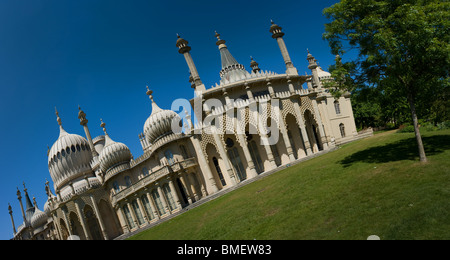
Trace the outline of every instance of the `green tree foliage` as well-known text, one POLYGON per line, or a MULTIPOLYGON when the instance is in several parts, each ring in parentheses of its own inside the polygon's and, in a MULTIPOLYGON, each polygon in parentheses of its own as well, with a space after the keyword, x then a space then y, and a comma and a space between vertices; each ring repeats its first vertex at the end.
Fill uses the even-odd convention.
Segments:
MULTIPOLYGON (((448 94, 450 47, 450 1, 436 0, 340 0, 342 1, 324 10, 324 15, 332 21, 326 25, 326 31, 323 38, 328 41, 333 53, 343 55, 348 48, 359 50, 358 60, 352 61, 359 76, 352 78, 358 81, 358 87, 374 88, 380 95, 380 102, 403 105, 406 101, 409 106, 410 114, 414 127, 421 161, 425 163, 426 159, 418 124, 418 116, 435 112, 435 119, 447 116, 440 109, 448 103, 448 94)), ((334 88, 348 88, 348 84, 338 84, 334 88)), ((338 76, 346 73, 337 72, 338 76)), ((400 111, 390 111, 394 114, 400 111)))

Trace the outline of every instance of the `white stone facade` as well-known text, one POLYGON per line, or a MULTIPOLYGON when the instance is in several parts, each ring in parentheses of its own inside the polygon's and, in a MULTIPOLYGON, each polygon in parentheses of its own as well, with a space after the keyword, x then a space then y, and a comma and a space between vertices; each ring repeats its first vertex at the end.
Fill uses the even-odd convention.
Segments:
MULTIPOLYGON (((48 198, 43 212, 32 205, 25 190, 30 219, 24 214, 24 222, 16 232, 13 219, 15 239, 66 239, 73 234, 83 239, 110 239, 146 226, 179 211, 183 208, 220 191, 234 186, 244 180, 253 178, 264 172, 270 171, 343 143, 359 138, 355 125, 349 93, 338 99, 333 98, 322 86, 323 80, 332 80, 331 75, 320 68, 311 54, 307 56, 312 75, 299 76, 291 60, 283 39, 284 34, 278 25, 272 24, 270 31, 277 42, 286 65, 286 74, 279 74, 260 70, 253 58, 251 65, 252 71, 248 71, 232 57, 220 35, 216 33, 217 43, 222 59, 221 83, 206 89, 195 67, 187 41, 179 37, 176 45, 184 56, 191 73, 191 82, 197 96, 190 101, 198 122, 195 126, 189 114, 184 118, 184 131, 175 131, 173 122, 182 119, 175 112, 159 108, 153 100, 152 91, 148 91, 152 104, 152 111, 139 137, 143 150, 143 155, 133 159, 127 145, 112 140, 102 123, 106 135, 91 139, 85 114, 80 107, 79 118, 87 138, 67 133, 62 127, 61 120, 58 116, 61 134, 49 152, 49 168, 55 191, 53 195, 47 182, 46 187, 48 198), (278 135, 276 143, 268 144, 262 141, 268 139, 278 135)), ((19 200, 24 213, 19 191, 19 200)))

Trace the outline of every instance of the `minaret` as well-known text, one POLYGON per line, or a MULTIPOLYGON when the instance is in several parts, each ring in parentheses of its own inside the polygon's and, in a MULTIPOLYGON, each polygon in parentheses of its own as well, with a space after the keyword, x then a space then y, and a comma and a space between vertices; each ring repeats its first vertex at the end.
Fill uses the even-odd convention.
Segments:
POLYGON ((237 81, 245 77, 247 73, 243 65, 238 63, 234 57, 231 54, 225 44, 225 40, 220 39, 220 34, 215 31, 215 36, 217 39, 216 45, 218 46, 220 52, 221 58, 221 63, 222 69, 220 72, 220 76, 223 81, 225 79, 232 82, 237 81))
POLYGON ((298 70, 294 67, 289 55, 287 48, 283 39, 284 34, 281 30, 283 29, 271 20, 272 25, 271 26, 269 31, 272 33, 272 38, 276 39, 277 41, 286 66, 286 74, 294 75, 298 75, 298 70))
POLYGON ((82 125, 84 129, 92 154, 93 157, 99 156, 95 148, 91 137, 90 132, 87 125, 88 121, 86 118, 86 114, 82 111, 80 106, 78 106, 79 110, 78 117, 80 120, 80 125, 82 125))
POLYGON ((23 215, 24 224, 26 223, 26 219, 25 212, 23 206, 22 200, 21 200, 22 198, 20 190, 19 190, 17 186, 17 193, 16 193, 21 207, 22 217, 23 215))
POLYGON ((11 205, 8 203, 8 210, 11 218, 13 229, 14 236, 16 234, 16 230, 14 221, 12 213, 13 213, 11 205))
MULTIPOLYGON (((190 54, 191 47, 189 46, 188 45, 188 41, 187 41, 182 38, 177 34, 178 39, 177 40, 176 45, 179 49, 179 53, 184 55, 186 61, 188 66, 195 85, 195 91, 198 92, 203 92, 207 90, 201 80, 191 55, 190 54)), ((200 96, 199 94, 196 95, 200 96)))
POLYGON ((262 70, 259 68, 259 64, 255 61, 254 60, 252 56, 250 57, 251 59, 250 67, 251 67, 253 72, 256 73, 262 70))
POLYGON ((318 65, 316 60, 313 55, 309 52, 309 48, 307 51, 308 51, 307 59, 309 64, 308 67, 312 72, 312 87, 315 88, 320 88, 321 86, 321 84, 319 80, 317 68, 318 68, 318 65))

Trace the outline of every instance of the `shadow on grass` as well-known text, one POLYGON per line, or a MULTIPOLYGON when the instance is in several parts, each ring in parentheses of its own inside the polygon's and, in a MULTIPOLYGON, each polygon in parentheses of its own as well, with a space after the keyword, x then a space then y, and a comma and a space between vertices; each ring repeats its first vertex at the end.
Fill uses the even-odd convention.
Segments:
MULTIPOLYGON (((419 160, 417 145, 415 137, 412 138, 404 139, 394 143, 391 143, 381 146, 372 147, 362 151, 357 152, 343 159, 340 164, 347 168, 356 162, 381 163, 404 160, 419 160)), ((450 135, 435 135, 437 136, 426 137, 422 137, 426 155, 429 156, 438 154, 450 149, 450 135)))

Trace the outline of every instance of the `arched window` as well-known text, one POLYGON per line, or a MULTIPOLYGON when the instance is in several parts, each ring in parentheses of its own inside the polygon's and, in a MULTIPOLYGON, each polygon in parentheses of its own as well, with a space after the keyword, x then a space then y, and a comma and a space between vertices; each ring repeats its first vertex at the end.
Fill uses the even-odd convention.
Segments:
POLYGON ((287 131, 289 142, 290 143, 293 153, 294 157, 297 159, 298 159, 297 154, 297 149, 294 142, 293 137, 290 130, 287 131))
POLYGON ((256 168, 256 170, 258 174, 263 172, 264 170, 264 168, 262 160, 258 149, 255 141, 253 140, 252 140, 248 142, 248 149, 249 149, 252 160, 253 161, 256 168))
POLYGON ((336 100, 334 103, 334 104, 336 115, 340 115, 341 113, 339 101, 336 100))
POLYGON ((132 218, 131 213, 127 205, 124 205, 122 209, 124 214, 129 227, 131 228, 129 229, 131 229, 135 228, 135 224, 132 218))
POLYGON ((148 176, 149 175, 149 171, 147 167, 144 167, 142 170, 143 177, 144 176, 148 176))
POLYGON ((166 158, 168 161, 169 165, 172 165, 174 162, 173 153, 172 155, 171 149, 170 151, 169 149, 165 151, 164 154, 166 158))
POLYGON ((344 136, 345 138, 345 127, 343 123, 342 122, 339 126, 342 139, 344 136))
POLYGON ((137 217, 138 225, 142 225, 144 222, 143 216, 138 203, 137 200, 133 200, 131 204, 135 213, 136 217, 137 217))
POLYGON ((127 188, 131 186, 132 185, 131 178, 129 176, 125 176, 124 181, 125 179, 125 184, 127 188))
POLYGON ((165 210, 162 204, 162 202, 159 194, 157 190, 153 190, 151 193, 154 201, 156 205, 158 212, 160 215, 164 215, 165 214, 165 210))
POLYGON ((181 153, 184 159, 190 158, 189 157, 189 156, 187 152, 186 147, 184 145, 180 145, 180 147, 181 153))
POLYGON ((169 206, 171 211, 175 209, 176 207, 176 205, 174 199, 172 195, 172 192, 168 184, 166 184, 168 183, 164 184, 162 188, 164 192, 166 198, 167 198, 169 206))
POLYGON ((245 169, 243 165, 237 149, 238 148, 234 147, 234 142, 229 137, 226 141, 226 142, 228 149, 228 155, 231 162, 238 176, 241 181, 245 180, 247 176, 246 175, 245 169))
POLYGON ((141 196, 141 200, 143 204, 145 210, 147 214, 147 216, 149 216, 152 221, 155 217, 152 210, 151 205, 146 194, 145 194, 141 196))
POLYGON ((226 180, 225 182, 224 177, 221 171, 218 161, 216 157, 213 157, 212 159, 217 172, 222 185, 222 186, 226 186, 226 180))
POLYGON ((120 192, 120 188, 117 181, 114 181, 113 184, 113 188, 115 192, 116 193, 120 192))

